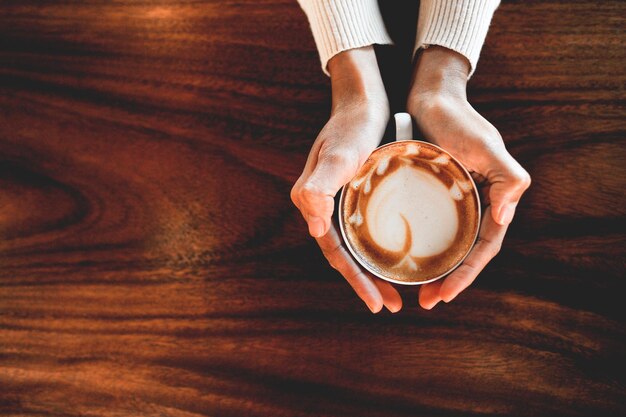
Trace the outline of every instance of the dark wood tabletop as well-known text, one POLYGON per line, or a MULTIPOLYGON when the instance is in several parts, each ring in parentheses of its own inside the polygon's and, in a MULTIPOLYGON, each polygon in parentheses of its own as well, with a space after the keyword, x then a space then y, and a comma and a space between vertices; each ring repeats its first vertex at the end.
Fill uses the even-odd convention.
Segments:
MULTIPOLYGON (((329 80, 323 75, 306 18, 295 0, 183 1, 51 1, 3 0, 0 6, 0 414, 14 416, 384 416, 626 416, 626 362, 624 285, 626 262, 626 1, 504 1, 496 14, 468 95, 475 107, 499 129, 510 151, 532 175, 533 185, 524 197, 499 255, 468 290, 453 301, 428 311, 418 308, 416 288, 401 289, 405 306, 401 312, 372 315, 344 281, 325 261, 288 196, 311 144, 329 115, 329 80)), ((378 50, 394 111, 401 110, 417 8, 411 1, 385 5, 385 19, 398 45, 378 50)))

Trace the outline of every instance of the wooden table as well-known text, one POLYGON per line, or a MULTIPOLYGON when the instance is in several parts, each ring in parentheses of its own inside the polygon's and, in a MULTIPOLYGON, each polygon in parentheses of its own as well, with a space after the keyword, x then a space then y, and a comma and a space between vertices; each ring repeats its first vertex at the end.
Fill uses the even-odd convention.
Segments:
MULTIPOLYGON (((453 302, 425 312, 418 307, 415 289, 403 290, 405 308, 398 314, 371 315, 346 284, 326 263, 289 200, 289 189, 329 111, 329 81, 322 75, 306 19, 295 0, 189 1, 49 1, 5 0, 0 7, 0 414, 16 416, 622 416, 626 414, 624 303, 626 187, 626 2, 614 1, 505 1, 498 10, 470 91, 472 103, 499 128, 512 154, 528 169, 534 179, 500 253, 474 285, 453 302)), ((411 42, 416 6, 394 3, 386 15, 399 47, 380 51, 394 110, 400 109, 407 66, 398 61, 411 42)))

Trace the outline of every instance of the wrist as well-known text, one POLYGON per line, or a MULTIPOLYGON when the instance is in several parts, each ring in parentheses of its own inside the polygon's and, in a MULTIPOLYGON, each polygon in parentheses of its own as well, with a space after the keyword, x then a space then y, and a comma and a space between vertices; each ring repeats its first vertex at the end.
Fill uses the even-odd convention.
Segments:
POLYGON ((356 106, 361 107, 376 108, 388 116, 388 101, 385 89, 383 84, 373 46, 367 46, 341 52, 333 57, 328 64, 332 88, 332 106, 333 112, 343 109, 356 106))
POLYGON ((416 61, 413 72, 409 97, 409 105, 413 105, 417 102, 434 97, 447 97, 467 100, 466 91, 467 82, 470 70, 470 63, 464 56, 450 49, 437 46, 431 46, 421 52, 416 61))

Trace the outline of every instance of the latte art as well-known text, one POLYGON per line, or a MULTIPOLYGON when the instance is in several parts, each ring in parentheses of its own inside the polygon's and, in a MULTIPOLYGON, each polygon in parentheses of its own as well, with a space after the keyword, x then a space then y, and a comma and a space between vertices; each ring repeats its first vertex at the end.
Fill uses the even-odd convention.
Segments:
POLYGON ((342 229, 353 254, 372 271, 399 282, 421 282, 431 280, 447 272, 462 260, 473 244, 478 228, 478 199, 471 179, 465 170, 445 152, 434 146, 423 142, 403 141, 381 147, 373 153, 350 183, 345 187, 342 199, 341 216, 342 229))
POLYGON ((418 168, 407 166, 400 168, 382 180, 378 187, 372 191, 364 218, 373 241, 385 250, 392 251, 406 250, 406 256, 414 257, 435 255, 442 252, 451 245, 458 228, 458 221, 454 201, 451 195, 447 196, 445 186, 431 174, 418 168), (393 196, 406 192, 408 197, 394 202, 393 196))

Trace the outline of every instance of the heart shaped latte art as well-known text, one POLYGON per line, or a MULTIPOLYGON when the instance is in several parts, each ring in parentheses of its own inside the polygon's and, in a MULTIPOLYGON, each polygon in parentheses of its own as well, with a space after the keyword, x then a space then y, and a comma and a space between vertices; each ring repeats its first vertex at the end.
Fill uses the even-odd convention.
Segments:
POLYGON ((347 213, 344 220, 347 224, 348 235, 359 240, 360 249, 374 264, 402 273, 420 272, 424 266, 433 260, 446 258, 446 253, 451 250, 458 251, 461 243, 467 241, 468 232, 461 227, 460 221, 465 221, 463 214, 467 209, 467 196, 473 192, 473 185, 461 167, 446 154, 434 148, 425 149, 412 143, 404 146, 402 154, 388 153, 369 160, 363 170, 349 183, 348 200, 352 210, 347 213))
POLYGON ((371 194, 364 217, 370 235, 375 243, 386 250, 394 252, 403 250, 408 245, 408 254, 414 257, 423 257, 436 255, 451 246, 458 229, 458 216, 453 197, 443 183, 432 174, 422 169, 408 165, 399 168, 381 181, 371 194), (405 198, 393 198, 401 193, 405 194, 405 198))

